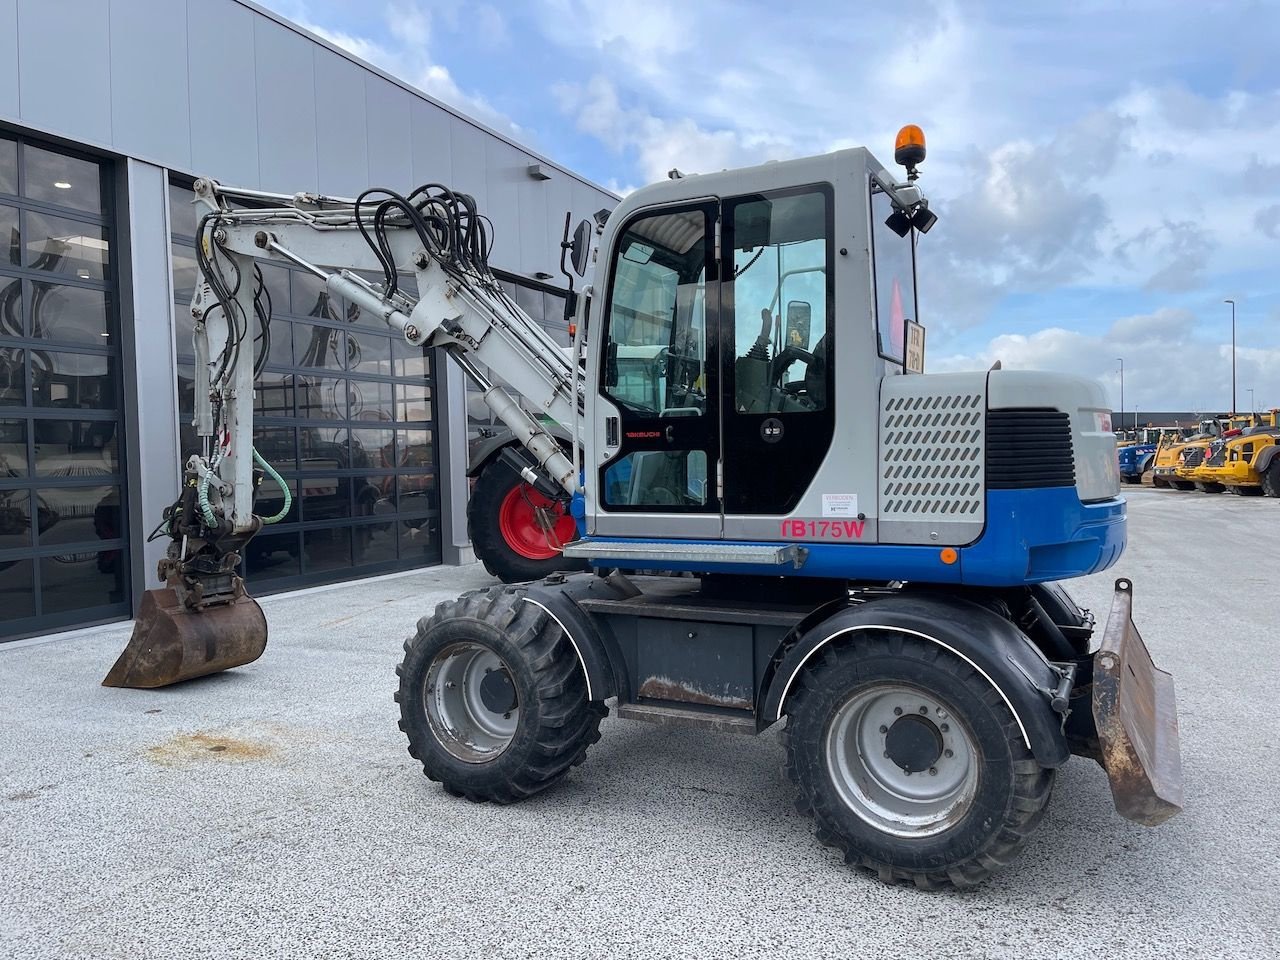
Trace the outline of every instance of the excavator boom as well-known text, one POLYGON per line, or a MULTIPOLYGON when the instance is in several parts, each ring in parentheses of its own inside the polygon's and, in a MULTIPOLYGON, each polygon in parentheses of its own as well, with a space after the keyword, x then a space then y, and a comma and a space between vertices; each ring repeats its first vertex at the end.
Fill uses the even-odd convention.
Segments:
MULTIPOLYGON (((157 573, 164 586, 145 594, 130 642, 103 682, 108 686, 157 687, 252 662, 266 649, 267 627, 261 609, 247 594, 239 570, 243 546, 265 526, 283 519, 291 507, 288 486, 253 448, 253 394, 255 378, 271 341, 271 316, 255 261, 287 262, 322 279, 329 292, 382 319, 413 347, 444 349, 480 388, 485 402, 532 456, 522 473, 546 495, 567 501, 579 492, 579 474, 572 455, 502 386, 491 381, 485 368, 500 370, 505 381, 544 417, 568 426, 581 417, 584 399, 577 367, 554 340, 507 295, 488 266, 490 238, 472 197, 428 184, 405 196, 370 190, 354 201, 307 194, 290 196, 227 188, 203 179, 194 188, 202 213, 197 236, 198 279, 191 307, 196 365, 196 431, 203 448, 185 462, 182 496, 168 508, 157 533, 171 540, 157 573), (254 493, 262 482, 278 484, 284 496, 284 508, 269 518, 254 513, 254 493), (418 296, 412 298, 399 284, 406 267, 415 275, 418 296), (361 273, 382 273, 381 283, 368 281, 361 273)), ((569 247, 587 244, 590 231, 580 229, 569 247)), ((574 264, 585 264, 585 251, 575 250, 574 264)))

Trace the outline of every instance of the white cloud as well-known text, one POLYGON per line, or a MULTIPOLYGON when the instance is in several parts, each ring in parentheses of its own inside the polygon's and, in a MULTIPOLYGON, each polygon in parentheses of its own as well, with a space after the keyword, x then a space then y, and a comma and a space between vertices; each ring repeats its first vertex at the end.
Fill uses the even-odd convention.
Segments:
POLYGON ((795 153, 790 144, 764 136, 730 129, 705 129, 687 117, 663 118, 636 107, 625 107, 613 82, 602 75, 596 75, 584 84, 559 84, 553 90, 561 107, 573 116, 578 129, 594 137, 614 153, 632 156, 645 183, 663 179, 673 167, 685 172, 706 172, 784 158, 795 153))
MULTIPOLYGON (((998 359, 1004 368, 1050 370, 1095 378, 1107 386, 1113 406, 1118 409, 1120 381, 1118 358, 1124 357, 1125 404, 1127 410, 1227 411, 1231 404, 1231 341, 1212 340, 1197 332, 1194 316, 1185 310, 1162 310, 1152 314, 1120 318, 1105 332, 1091 333, 1051 326, 1029 334, 1002 334, 976 351, 926 358, 926 370, 936 372, 987 369, 998 359)), ((1248 407, 1248 389, 1252 388, 1260 408, 1280 405, 1280 349, 1237 345, 1236 356, 1238 406, 1248 407)))
MULTIPOLYGON (((398 2, 388 4, 384 12, 384 21, 394 44, 390 45, 367 37, 330 29, 312 21, 305 13, 298 16, 299 24, 333 44, 405 81, 425 93, 514 138, 528 139, 527 132, 511 119, 491 105, 483 95, 461 89, 447 68, 434 58, 431 51, 432 35, 432 11, 415 3, 398 2)), ((480 19, 489 24, 488 31, 496 42, 501 42, 503 23, 501 16, 493 7, 481 7, 480 19)), ((444 7, 444 16, 454 16, 444 7)))

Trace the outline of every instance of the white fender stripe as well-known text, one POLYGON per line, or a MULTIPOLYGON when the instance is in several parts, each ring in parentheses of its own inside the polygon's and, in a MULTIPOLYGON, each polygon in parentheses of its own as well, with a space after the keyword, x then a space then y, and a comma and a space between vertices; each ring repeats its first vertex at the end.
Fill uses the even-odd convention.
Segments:
POLYGON ((1026 746, 1030 750, 1031 744, 1025 727, 1017 711, 1005 693, 986 671, 963 653, 934 637, 906 628, 897 626, 869 624, 847 627, 837 631, 824 639, 805 656, 786 680, 779 703, 778 713, 772 720, 780 720, 788 693, 794 679, 811 657, 833 639, 841 634, 865 630, 882 630, 911 635, 932 642, 954 654, 981 674, 1000 696, 1015 718, 1026 746))
POLYGON ((587 698, 589 702, 595 699, 592 694, 591 679, 585 661, 578 643, 559 618, 549 609, 539 602, 528 597, 522 597, 523 601, 533 604, 544 612, 554 620, 571 643, 582 667, 587 689, 587 698))

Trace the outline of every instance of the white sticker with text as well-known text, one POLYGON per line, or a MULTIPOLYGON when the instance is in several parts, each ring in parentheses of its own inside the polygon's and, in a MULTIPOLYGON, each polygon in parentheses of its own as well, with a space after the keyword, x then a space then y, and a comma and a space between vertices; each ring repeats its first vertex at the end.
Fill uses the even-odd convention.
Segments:
POLYGON ((858 499, 856 494, 822 494, 822 517, 858 517, 858 499))

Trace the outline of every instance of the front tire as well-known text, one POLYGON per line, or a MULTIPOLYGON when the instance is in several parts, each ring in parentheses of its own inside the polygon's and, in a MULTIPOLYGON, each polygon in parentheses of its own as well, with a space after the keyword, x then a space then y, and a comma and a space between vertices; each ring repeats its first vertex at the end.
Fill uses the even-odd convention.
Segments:
POLYGON ((561 551, 563 546, 577 538, 576 526, 562 504, 548 500, 498 457, 486 464, 475 481, 467 509, 468 533, 478 558, 489 573, 507 583, 519 583, 540 580, 554 572, 585 569, 585 562, 565 558, 561 551))
POLYGON ((557 623, 535 604, 525 602, 518 591, 501 587, 467 594, 457 600, 440 604, 433 615, 420 619, 416 635, 405 642, 405 658, 396 670, 401 682, 394 699, 400 704, 400 728, 408 738, 408 753, 423 764, 424 773, 451 794, 475 801, 515 802, 549 787, 584 759, 587 748, 599 740, 599 723, 608 711, 602 703, 588 702, 585 676, 573 648, 557 623))
POLYGON ((924 640, 888 633, 825 651, 800 677, 799 687, 787 703, 788 722, 784 731, 788 775, 798 788, 797 808, 813 816, 817 838, 843 852, 846 862, 870 870, 886 883, 910 881, 922 888, 975 886, 1016 856, 1043 815, 1051 793, 1056 771, 1040 766, 1026 745, 1014 716, 991 684, 963 660, 924 640))

